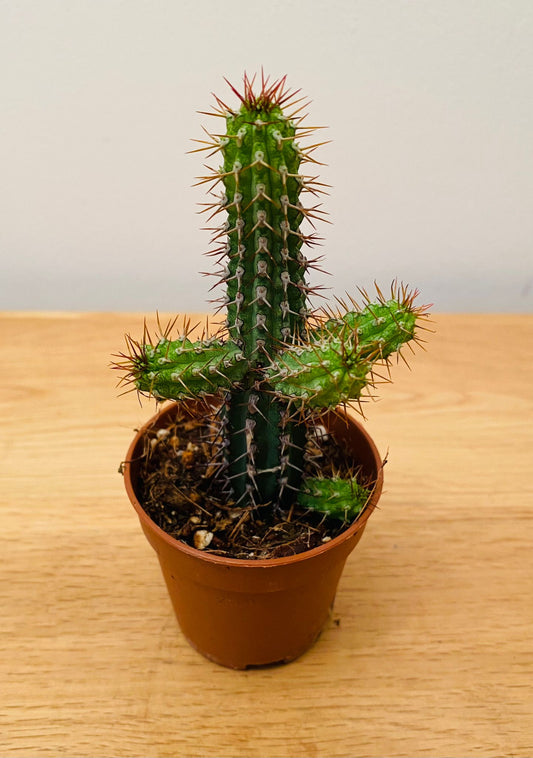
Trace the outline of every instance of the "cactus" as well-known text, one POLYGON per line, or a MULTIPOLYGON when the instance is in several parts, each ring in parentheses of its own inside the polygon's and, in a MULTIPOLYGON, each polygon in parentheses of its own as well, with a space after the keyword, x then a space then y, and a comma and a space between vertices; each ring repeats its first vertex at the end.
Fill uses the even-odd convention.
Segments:
POLYGON ((315 129, 302 125, 304 104, 298 92, 287 91, 285 77, 270 84, 262 75, 259 85, 245 75, 242 93, 229 84, 240 105, 233 109, 217 98, 214 114, 225 122, 225 130, 202 141, 198 150, 221 154, 222 166, 199 179, 199 184, 223 185, 222 197, 204 208, 212 218, 222 213, 225 222, 213 231, 214 249, 208 252, 224 263, 219 282, 226 289, 222 302, 227 312, 224 334, 193 341, 185 334, 174 340, 166 329, 157 342, 129 340, 130 349, 126 363, 128 378, 139 392, 161 399, 183 399, 215 394, 221 395, 220 431, 226 489, 234 503, 256 506, 269 504, 282 509, 298 498, 301 505, 345 520, 353 518, 368 500, 368 492, 352 478, 305 477, 307 440, 323 411, 351 401, 359 402, 365 388, 386 377, 378 372, 405 343, 420 341, 417 332, 426 309, 414 305, 415 294, 393 284, 388 300, 378 288, 374 301, 364 293, 364 307, 340 303, 341 311, 310 312, 307 270, 317 266, 318 259, 308 260, 302 251, 318 242, 314 232, 306 234, 301 227, 324 216, 319 204, 303 205, 303 195, 319 196, 324 190, 316 175, 302 175, 300 165, 317 162, 313 154, 319 143, 303 149, 298 140, 308 138, 315 129))

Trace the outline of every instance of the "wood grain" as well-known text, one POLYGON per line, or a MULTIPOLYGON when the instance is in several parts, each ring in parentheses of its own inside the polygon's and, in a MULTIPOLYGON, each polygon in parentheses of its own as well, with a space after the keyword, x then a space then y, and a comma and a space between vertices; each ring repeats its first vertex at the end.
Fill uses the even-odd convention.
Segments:
POLYGON ((314 648, 299 661, 284 667, 233 673, 208 662, 188 647, 177 628, 154 555, 140 531, 117 470, 133 432, 155 410, 149 401, 141 408, 133 395, 117 399, 114 377, 108 368, 111 353, 121 349, 123 331, 140 332, 142 319, 138 314, 66 314, 14 313, 1 316, 2 361, 0 491, 2 522, 0 704, 0 756, 529 756, 533 753, 532 566, 532 506, 533 316, 439 315, 427 352, 412 358, 412 374, 401 364, 394 371, 395 384, 383 388, 381 402, 367 405, 368 427, 383 454, 389 450, 384 495, 362 541, 350 559, 340 585, 333 620, 314 648))

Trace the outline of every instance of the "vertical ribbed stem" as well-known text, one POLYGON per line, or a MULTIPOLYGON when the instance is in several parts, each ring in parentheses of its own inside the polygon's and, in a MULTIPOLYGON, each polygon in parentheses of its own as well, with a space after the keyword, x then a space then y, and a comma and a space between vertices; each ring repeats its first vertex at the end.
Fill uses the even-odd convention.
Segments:
POLYGON ((261 377, 262 369, 280 348, 280 343, 299 336, 305 327, 306 309, 305 262, 300 252, 303 240, 299 227, 303 214, 298 198, 303 184, 299 175, 300 153, 293 141, 296 129, 276 105, 267 111, 243 105, 239 113, 227 116, 227 134, 223 140, 224 165, 222 171, 226 194, 228 249, 227 296, 228 328, 231 338, 239 344, 252 369, 246 388, 231 393, 228 399, 226 433, 230 481, 236 499, 240 501, 248 495, 254 503, 279 502, 279 487, 287 489, 286 482, 296 488, 302 455, 299 442, 283 445, 280 438, 293 433, 294 424, 285 427, 286 407, 266 391, 254 389, 254 382, 261 377))
POLYGON ((242 504, 243 498, 248 497, 251 503, 257 505, 277 502, 280 474, 280 429, 282 413, 281 404, 265 393, 258 393, 251 390, 233 391, 229 396, 227 405, 228 423, 226 432, 229 443, 227 450, 229 463, 228 472, 235 499, 242 504))

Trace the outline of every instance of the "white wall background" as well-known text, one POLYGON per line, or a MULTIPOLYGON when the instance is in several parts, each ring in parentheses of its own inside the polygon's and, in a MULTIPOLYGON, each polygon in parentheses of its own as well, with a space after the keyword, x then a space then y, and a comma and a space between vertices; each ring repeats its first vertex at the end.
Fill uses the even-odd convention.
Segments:
POLYGON ((186 153, 206 119, 195 112, 211 105, 211 91, 228 96, 223 74, 238 83, 243 73, 263 68, 275 77, 287 73, 291 85, 302 88, 313 100, 309 124, 326 124, 332 144, 322 148, 323 178, 334 186, 326 204, 334 226, 324 225, 326 268, 334 274, 325 281, 336 295, 376 281, 386 286, 395 276, 419 287, 438 311, 530 311, 533 301, 533 3, 528 0, 271 0, 267 3, 256 0, 3 0, 0 4, 0 258, 0 309, 187 311, 205 310, 209 280, 196 273, 212 266, 201 254, 210 242, 194 204, 204 200, 201 189, 191 187, 202 160, 186 153))

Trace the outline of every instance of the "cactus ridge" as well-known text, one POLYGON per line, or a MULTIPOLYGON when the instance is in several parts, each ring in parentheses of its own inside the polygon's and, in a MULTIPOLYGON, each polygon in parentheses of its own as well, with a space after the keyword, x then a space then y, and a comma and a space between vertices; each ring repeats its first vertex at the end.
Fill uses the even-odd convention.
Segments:
POLYGON ((339 310, 313 312, 308 303, 312 291, 306 277, 321 258, 308 259, 302 250, 317 244, 315 220, 326 220, 320 204, 303 205, 303 194, 319 198, 327 187, 314 176, 300 173, 303 163, 319 164, 313 153, 323 142, 303 148, 298 141, 310 137, 316 128, 302 125, 306 103, 298 91, 287 90, 285 77, 271 83, 263 74, 259 83, 245 75, 242 92, 230 85, 240 104, 234 109, 215 96, 214 116, 224 119, 225 131, 207 134, 195 150, 221 156, 221 166, 198 178, 198 185, 207 185, 214 199, 202 208, 210 221, 222 214, 225 222, 209 229, 213 234, 208 255, 218 259, 223 269, 215 274, 225 293, 220 302, 227 315, 224 329, 214 337, 191 341, 188 326, 180 338, 170 339, 170 326, 156 339, 128 340, 129 352, 117 366, 127 373, 123 380, 141 393, 175 400, 221 394, 223 403, 217 419, 226 492, 237 503, 283 507, 294 501, 297 492, 304 506, 347 520, 357 514, 368 498, 368 490, 360 489, 354 478, 303 478, 308 463, 307 436, 313 433, 313 416, 347 402, 360 400, 363 392, 390 378, 379 373, 380 365, 388 369, 391 355, 401 355, 403 346, 422 342, 418 332, 426 315, 425 308, 413 304, 417 294, 394 282, 386 298, 378 287, 375 299, 362 290, 364 307, 338 300, 339 310), (302 230, 304 222, 312 227, 309 233, 302 230), (219 197, 213 191, 221 185, 219 197))

